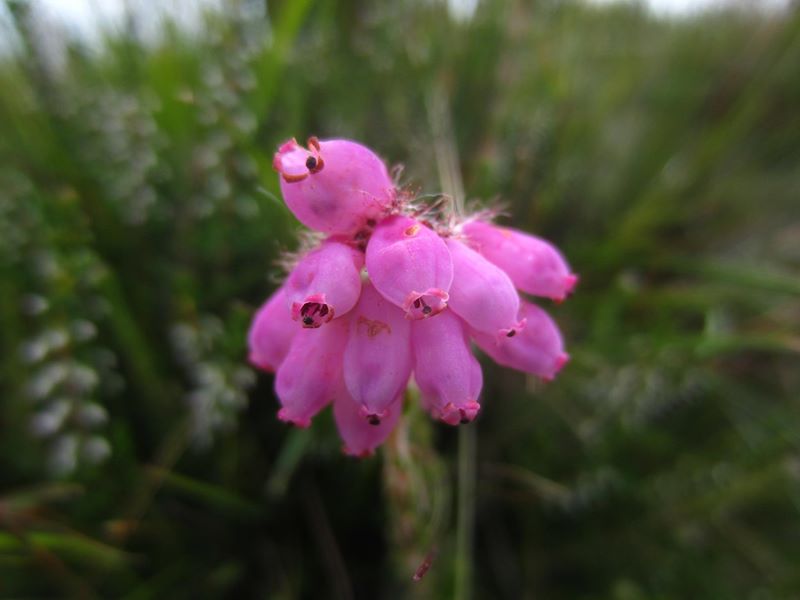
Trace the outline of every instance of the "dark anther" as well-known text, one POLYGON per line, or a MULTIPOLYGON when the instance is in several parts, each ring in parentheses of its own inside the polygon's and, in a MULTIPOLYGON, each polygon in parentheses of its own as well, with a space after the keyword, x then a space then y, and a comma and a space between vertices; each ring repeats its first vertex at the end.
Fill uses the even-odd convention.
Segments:
POLYGON ((419 298, 414 301, 413 306, 416 308, 420 308, 421 302, 419 298))
POLYGON ((512 329, 507 333, 507 337, 510 338, 514 337, 516 333, 516 331, 512 329))
POLYGON ((320 316, 324 317, 328 314, 329 310, 327 305, 323 305, 319 312, 320 316))
POLYGON ((314 156, 309 156, 306 161, 306 166, 308 169, 313 171, 317 166, 317 160, 314 156))
POLYGON ((379 417, 374 414, 370 414, 372 415, 368 415, 367 420, 368 418, 368 423, 373 426, 376 426, 380 425, 381 421, 379 417))
POLYGON ((422 313, 426 315, 430 314, 432 312, 432 308, 431 307, 426 305, 422 310, 422 313))
POLYGON ((313 319, 309 316, 305 316, 303 319, 303 321, 304 325, 309 326, 313 324, 314 323, 313 319))

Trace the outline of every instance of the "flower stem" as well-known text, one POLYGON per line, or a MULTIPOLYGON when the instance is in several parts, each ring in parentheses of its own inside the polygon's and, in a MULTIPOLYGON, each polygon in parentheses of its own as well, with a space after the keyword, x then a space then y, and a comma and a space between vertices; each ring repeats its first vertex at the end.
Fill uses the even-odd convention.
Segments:
POLYGON ((458 453, 458 498, 455 564, 454 597, 460 600, 469 600, 472 596, 472 554, 475 507, 475 471, 477 436, 477 432, 475 424, 459 426, 458 453))

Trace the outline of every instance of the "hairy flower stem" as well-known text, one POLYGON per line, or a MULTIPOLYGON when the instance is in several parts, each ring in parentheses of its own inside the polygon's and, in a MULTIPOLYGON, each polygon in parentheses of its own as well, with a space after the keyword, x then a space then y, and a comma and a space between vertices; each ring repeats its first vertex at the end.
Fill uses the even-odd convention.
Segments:
POLYGON ((459 428, 458 449, 458 483, 457 490, 458 496, 456 542, 454 578, 454 597, 463 600, 469 600, 472 596, 472 551, 474 528, 476 473, 475 469, 477 450, 477 434, 476 425, 463 425, 459 428))
MULTIPOLYGON (((385 492, 391 514, 389 531, 402 581, 409 583, 425 577, 425 589, 431 592, 439 587, 436 582, 447 569, 443 569, 438 560, 438 548, 447 524, 450 520, 451 492, 444 462, 434 448, 432 423, 418 406, 418 390, 411 387, 408 391, 407 409, 384 446, 383 476, 385 492), (425 563, 424 572, 419 569, 425 563)), ((426 592, 418 589, 414 597, 427 598, 426 592)))

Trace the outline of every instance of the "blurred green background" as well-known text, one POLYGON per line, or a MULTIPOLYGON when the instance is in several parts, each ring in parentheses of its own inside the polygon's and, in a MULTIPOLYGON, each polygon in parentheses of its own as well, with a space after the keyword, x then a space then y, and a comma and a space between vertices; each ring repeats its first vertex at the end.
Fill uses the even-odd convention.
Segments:
POLYGON ((797 598, 800 588, 800 12, 724 11, 677 19, 656 18, 638 5, 592 7, 577 1, 482 0, 473 16, 455 16, 437 0, 304 0, 231 2, 192 32, 166 22, 157 37, 142 41, 136 18, 93 45, 74 40, 57 51, 27 1, 5 0, 10 18, 2 34, 15 46, 0 61, 0 598, 451 598, 613 598, 797 598), (577 293, 565 304, 547 306, 562 327, 573 360, 554 383, 545 385, 485 361, 484 411, 476 425, 473 559, 466 565, 455 561, 458 431, 428 421, 410 404, 403 434, 369 460, 344 458, 329 414, 319 417, 310 431, 291 430, 277 421, 271 378, 246 366, 245 335, 252 312, 281 280, 276 258, 295 247, 298 224, 282 204, 270 157, 280 140, 313 135, 361 140, 402 171, 399 180, 424 195, 442 190, 437 164, 446 154, 461 168, 466 196, 481 206, 505 204, 505 222, 555 241, 582 278, 577 293), (410 577, 433 548, 431 568, 420 583, 410 577), (453 591, 458 572, 467 573, 468 591, 453 591))

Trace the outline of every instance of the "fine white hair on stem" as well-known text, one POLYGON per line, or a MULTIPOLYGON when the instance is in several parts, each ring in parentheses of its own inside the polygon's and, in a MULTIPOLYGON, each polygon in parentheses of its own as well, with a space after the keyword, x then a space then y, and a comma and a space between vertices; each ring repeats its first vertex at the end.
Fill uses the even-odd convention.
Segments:
POLYGON ((324 240, 325 236, 319 232, 307 230, 301 230, 298 234, 298 248, 294 251, 286 251, 281 253, 275 262, 276 266, 287 275, 292 271, 300 260, 309 252, 318 246, 324 240))

